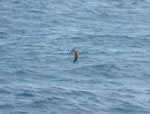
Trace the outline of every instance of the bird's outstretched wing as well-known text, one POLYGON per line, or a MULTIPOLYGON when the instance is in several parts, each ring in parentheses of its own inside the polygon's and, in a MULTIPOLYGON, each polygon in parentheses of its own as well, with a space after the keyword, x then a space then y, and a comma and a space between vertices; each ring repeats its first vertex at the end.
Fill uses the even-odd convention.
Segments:
POLYGON ((74 63, 77 61, 78 57, 78 55, 76 54, 74 54, 74 63))
POLYGON ((74 64, 77 60, 78 58, 78 52, 74 47, 71 51, 74 55, 74 62, 73 60, 74 64))

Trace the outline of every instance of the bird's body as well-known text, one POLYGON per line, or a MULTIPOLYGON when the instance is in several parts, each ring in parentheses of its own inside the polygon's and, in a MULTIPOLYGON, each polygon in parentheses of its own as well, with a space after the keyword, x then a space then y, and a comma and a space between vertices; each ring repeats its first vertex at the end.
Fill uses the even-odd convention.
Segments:
POLYGON ((73 54, 74 52, 74 63, 77 61, 78 57, 78 52, 74 47, 71 51, 73 54))

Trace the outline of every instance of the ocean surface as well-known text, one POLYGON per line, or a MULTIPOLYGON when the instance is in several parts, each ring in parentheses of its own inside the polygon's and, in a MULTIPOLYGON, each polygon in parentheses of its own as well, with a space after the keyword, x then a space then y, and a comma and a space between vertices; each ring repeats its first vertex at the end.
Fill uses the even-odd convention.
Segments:
POLYGON ((150 114, 150 0, 0 0, 0 114, 150 114), (79 52, 79 57, 76 63, 73 63, 74 55, 67 51, 75 47, 79 52))

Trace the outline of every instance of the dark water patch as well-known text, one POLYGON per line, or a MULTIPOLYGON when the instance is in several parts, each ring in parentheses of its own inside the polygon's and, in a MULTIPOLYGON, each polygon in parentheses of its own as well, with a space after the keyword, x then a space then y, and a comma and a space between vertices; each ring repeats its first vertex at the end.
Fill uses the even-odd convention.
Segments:
POLYGON ((13 73, 15 75, 21 76, 29 74, 28 73, 22 70, 18 70, 13 73))
POLYGON ((120 82, 114 81, 110 81, 107 83, 118 86, 122 86, 123 84, 120 82))
POLYGON ((31 114, 27 111, 16 111, 15 114, 31 114))
MULTIPOLYGON (((8 32, 6 30, 2 30, 1 32, 0 30, 0 41, 3 41, 3 39, 7 39, 8 35, 8 32)), ((5 42, 1 42, 0 45, 4 43, 5 42)))
POLYGON ((36 9, 28 9, 28 12, 39 14, 43 13, 42 10, 36 9))
POLYGON ((118 108, 113 108, 112 110, 117 113, 117 112, 120 113, 118 112, 129 113, 137 113, 142 112, 140 111, 144 109, 143 108, 135 105, 131 103, 127 102, 122 103, 118 108), (119 107, 120 107, 120 108, 119 109, 119 107))
POLYGON ((31 93, 24 92, 24 93, 17 94, 19 95, 17 96, 24 97, 34 97, 35 95, 31 93))
POLYGON ((1 110, 8 109, 6 110, 14 109, 14 106, 11 104, 0 104, 0 108, 1 110))
POLYGON ((108 64, 110 65, 106 64, 108 65, 104 64, 99 64, 97 65, 87 66, 84 68, 82 68, 82 70, 85 69, 86 71, 86 68, 88 72, 92 72, 96 74, 98 75, 96 76, 101 75, 107 74, 107 75, 104 76, 110 76, 109 74, 112 74, 111 77, 112 75, 114 79, 115 74, 114 76, 112 73, 115 73, 113 74, 118 73, 116 72, 121 70, 117 65, 113 64, 108 64))
POLYGON ((150 94, 150 90, 146 90, 147 94, 150 94))
POLYGON ((66 111, 69 110, 67 111, 71 110, 76 109, 76 108, 75 104, 69 103, 72 101, 65 99, 67 98, 56 97, 58 96, 54 97, 48 98, 42 100, 41 98, 41 100, 37 100, 35 101, 30 104, 31 107, 37 108, 41 107, 42 109, 42 107, 45 108, 47 107, 48 109, 48 107, 51 108, 49 107, 54 108, 52 109, 58 111, 63 109, 64 110, 66 111))
POLYGON ((0 88, 0 93, 3 94, 11 94, 12 92, 6 89, 4 89, 0 88))
POLYGON ((128 88, 124 88, 122 89, 118 89, 118 91, 128 93, 130 95, 139 94, 141 93, 133 89, 128 88))
POLYGON ((71 92, 66 94, 68 94, 78 96, 80 96, 89 97, 87 96, 92 97, 96 97, 96 95, 91 92, 87 91, 72 91, 74 90, 70 91, 71 92))

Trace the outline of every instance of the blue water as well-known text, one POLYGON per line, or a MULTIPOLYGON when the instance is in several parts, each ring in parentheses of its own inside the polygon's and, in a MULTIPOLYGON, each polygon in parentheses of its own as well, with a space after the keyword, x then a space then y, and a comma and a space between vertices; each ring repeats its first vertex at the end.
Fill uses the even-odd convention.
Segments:
POLYGON ((150 114, 150 0, 0 0, 0 114, 150 114), (79 52, 79 56, 78 60, 74 65, 73 60, 73 54, 69 53, 68 49, 76 48, 79 52))

